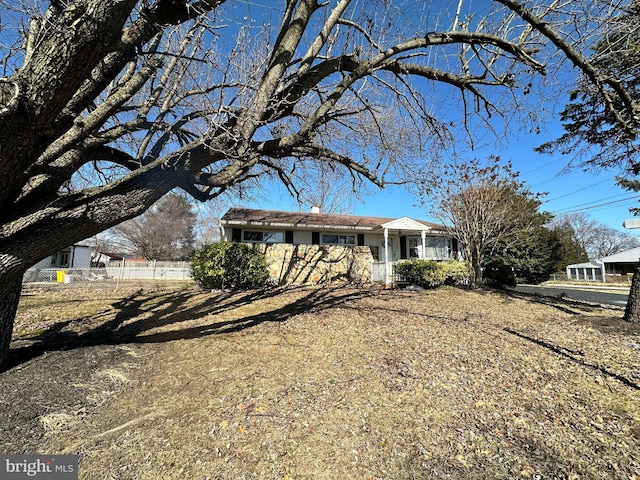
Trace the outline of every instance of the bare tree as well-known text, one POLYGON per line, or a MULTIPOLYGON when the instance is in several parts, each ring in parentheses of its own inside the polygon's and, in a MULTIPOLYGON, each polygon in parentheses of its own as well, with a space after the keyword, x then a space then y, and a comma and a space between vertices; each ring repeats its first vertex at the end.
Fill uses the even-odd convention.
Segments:
MULTIPOLYGON (((560 150, 564 153, 572 153, 585 164, 597 168, 624 167, 626 174, 617 178, 618 184, 629 190, 638 191, 640 187, 637 177, 640 173, 640 145, 637 124, 639 119, 638 102, 640 98, 640 1, 631 0, 623 3, 623 8, 610 15, 609 27, 598 33, 591 50, 589 62, 593 68, 592 72, 582 70, 578 84, 571 92, 569 100, 561 114, 565 133, 559 138, 540 147, 541 152, 560 150), (616 81, 593 84, 592 79, 594 74, 616 81)), ((625 320, 640 323, 640 262, 635 270, 624 316, 625 320)), ((634 208, 631 213, 638 214, 640 209, 634 208)))
POLYGON ((575 212, 560 215, 554 218, 550 224, 551 228, 556 228, 569 234, 574 242, 582 248, 587 254, 589 259, 597 259, 618 253, 622 251, 640 246, 640 242, 637 237, 627 232, 617 230, 606 225, 591 218, 583 212, 575 212))
POLYGON ((353 212, 354 202, 357 196, 363 192, 357 192, 350 180, 349 175, 341 169, 337 169, 331 165, 320 165, 317 170, 310 170, 306 172, 306 178, 301 179, 299 183, 299 188, 298 203, 301 210, 307 209, 311 207, 318 207, 323 213, 342 214, 349 214, 353 212))
POLYGON ((193 209, 191 204, 185 197, 174 193, 171 193, 161 199, 142 215, 118 225, 111 230, 116 240, 131 254, 143 257, 149 260, 188 260, 195 249, 195 227, 197 214, 193 209))
POLYGON ((518 179, 518 173, 513 171, 509 163, 501 164, 499 158, 495 157, 484 163, 476 160, 452 166, 444 171, 439 182, 428 189, 427 194, 432 201, 431 214, 442 221, 452 236, 458 240, 464 249, 466 259, 470 262, 474 270, 476 283, 482 283, 482 272, 486 258, 495 257, 497 248, 508 249, 516 248, 519 242, 525 238, 523 234, 544 223, 546 216, 537 213, 541 202, 538 195, 531 192, 518 179))
POLYGON ((598 233, 594 258, 601 258, 619 253, 640 246, 640 240, 635 236, 627 232, 621 231, 604 225, 598 229, 598 233))
MULTIPOLYGON (((453 138, 452 128, 459 125, 474 137, 472 118, 482 119, 489 128, 505 112, 513 112, 523 93, 534 92, 538 74, 550 73, 561 58, 578 67, 603 94, 603 105, 614 112, 636 109, 614 78, 600 71, 583 57, 617 5, 602 1, 561 2, 493 0, 480 16, 443 3, 440 10, 430 2, 340 0, 326 4, 313 0, 288 0, 262 8, 237 0, 76 0, 26 3, 0 0, 0 16, 14 20, 2 26, 0 93, 0 366, 6 361, 24 271, 42 257, 139 215, 172 189, 180 188, 201 202, 231 192, 240 194, 273 178, 282 182, 294 195, 300 193, 295 183, 308 164, 336 164, 349 171, 356 183, 366 181, 381 187, 386 181, 423 177, 425 168, 419 160, 437 148, 426 149, 428 141, 438 140, 440 150, 453 138), (463 121, 455 123, 449 112, 437 111, 446 97, 460 106, 463 121)), ((635 128, 635 114, 625 116, 628 128, 635 128)))
POLYGON ((198 248, 212 243, 216 241, 220 240, 222 231, 220 221, 225 209, 226 204, 218 198, 206 203, 199 204, 197 210, 197 218, 194 231, 198 248))
POLYGON ((580 212, 568 213, 556 216, 550 223, 551 228, 560 230, 571 236, 572 241, 584 250, 589 258, 593 259, 597 258, 595 254, 598 230, 602 225, 584 213, 580 212))

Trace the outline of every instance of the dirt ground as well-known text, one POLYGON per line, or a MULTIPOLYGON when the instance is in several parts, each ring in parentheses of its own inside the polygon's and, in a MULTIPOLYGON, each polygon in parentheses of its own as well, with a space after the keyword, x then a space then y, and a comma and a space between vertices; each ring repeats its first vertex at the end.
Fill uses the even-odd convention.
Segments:
POLYGON ((514 294, 444 288, 424 292, 341 287, 293 288, 239 293, 202 291, 189 287, 173 289, 141 288, 118 291, 63 289, 52 292, 28 292, 22 300, 15 325, 11 367, 0 375, 0 450, 3 454, 76 453, 80 459, 80 479, 243 479, 344 478, 397 479, 436 478, 639 479, 640 469, 640 326, 621 322, 622 309, 514 294))

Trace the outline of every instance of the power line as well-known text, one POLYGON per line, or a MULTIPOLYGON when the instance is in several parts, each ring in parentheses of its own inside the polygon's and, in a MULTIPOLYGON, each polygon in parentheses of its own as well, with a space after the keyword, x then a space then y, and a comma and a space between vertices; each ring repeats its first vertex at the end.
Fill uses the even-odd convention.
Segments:
MULTIPOLYGON (((553 213, 575 213, 581 211, 588 210, 604 206, 617 204, 631 200, 639 200, 640 197, 636 195, 626 198, 598 204, 594 205, 589 205, 595 202, 590 202, 585 204, 581 204, 559 210, 553 213)), ((629 202, 630 205, 633 202, 629 202)))
POLYGON ((585 208, 585 210, 588 210, 595 209, 598 211, 608 210, 613 209, 620 209, 618 208, 629 206, 636 205, 638 199, 634 199, 634 200, 615 205, 601 206, 596 205, 594 206, 585 208))
MULTIPOLYGON (((562 198, 567 197, 574 194, 583 191, 581 190, 586 190, 594 186, 593 184, 589 187, 582 188, 579 190, 574 191, 576 192, 567 193, 558 197, 551 198, 541 203, 553 202, 554 200, 558 200, 562 198)), ((575 205, 575 207, 579 207, 582 205, 589 205, 596 202, 600 202, 614 198, 622 197, 623 195, 627 195, 626 191, 625 193, 621 193, 617 195, 613 195, 609 197, 600 198, 591 202, 588 202, 584 204, 575 205)))
POLYGON ((525 176, 529 174, 544 168, 548 166, 558 162, 559 160, 560 159, 555 159, 551 161, 539 166, 521 174, 521 175, 525 176))
MULTIPOLYGON (((589 185, 584 187, 565 194, 544 201, 543 203, 546 203, 563 198, 585 190, 587 190, 595 186, 597 186, 607 182, 611 179, 606 179, 602 181, 591 185, 589 185)), ((614 198, 620 195, 617 195, 613 197, 609 197, 598 200, 597 201, 609 199, 607 198, 614 198)))

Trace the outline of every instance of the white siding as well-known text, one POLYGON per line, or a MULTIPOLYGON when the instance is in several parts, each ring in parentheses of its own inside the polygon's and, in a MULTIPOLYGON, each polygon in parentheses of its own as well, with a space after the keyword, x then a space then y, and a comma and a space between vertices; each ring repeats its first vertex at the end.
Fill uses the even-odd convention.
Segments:
POLYGON ((91 265, 91 247, 86 246, 82 245, 78 245, 71 248, 71 267, 76 268, 89 268, 91 265))

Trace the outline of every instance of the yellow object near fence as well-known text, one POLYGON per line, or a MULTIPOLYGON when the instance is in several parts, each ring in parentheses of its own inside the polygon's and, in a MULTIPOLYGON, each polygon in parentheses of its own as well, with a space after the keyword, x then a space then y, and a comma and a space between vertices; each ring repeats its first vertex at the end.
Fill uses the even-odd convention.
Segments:
POLYGON ((65 282, 65 278, 66 272, 65 270, 57 270, 56 273, 56 277, 57 283, 63 283, 65 282))

